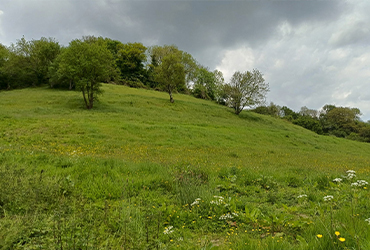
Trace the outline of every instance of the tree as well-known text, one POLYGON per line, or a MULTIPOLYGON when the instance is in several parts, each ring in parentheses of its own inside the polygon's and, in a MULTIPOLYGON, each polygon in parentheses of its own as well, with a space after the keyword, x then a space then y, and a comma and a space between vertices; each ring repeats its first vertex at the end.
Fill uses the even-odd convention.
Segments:
POLYGON ((265 81, 261 72, 255 69, 251 72, 248 71, 243 73, 238 71, 234 73, 229 84, 227 84, 225 90, 228 96, 227 97, 226 103, 236 111, 234 112, 238 115, 246 107, 251 107, 262 104, 264 103, 266 94, 269 90, 269 85, 265 81))
POLYGON ((345 137, 353 132, 357 132, 358 129, 357 126, 360 119, 361 112, 358 108, 340 107, 336 107, 331 109, 323 116, 321 116, 321 121, 323 125, 325 132, 341 137, 345 137))
POLYGON ((291 109, 286 106, 283 106, 281 109, 281 116, 285 119, 289 120, 290 121, 297 119, 300 117, 300 114, 295 112, 291 109))
POLYGON ((191 56, 191 55, 178 49, 175 45, 166 45, 164 46, 154 46, 149 49, 150 59, 151 57, 151 62, 148 69, 151 87, 158 89, 158 88, 163 90, 169 93, 171 102, 174 102, 173 97, 173 92, 187 92, 188 90, 186 83, 193 79, 194 71, 196 66, 196 62, 191 56))
POLYGON ((269 115, 275 117, 281 117, 281 112, 282 114, 281 108, 280 106, 275 104, 272 101, 269 106, 259 106, 252 110, 252 111, 260 114, 269 115))
POLYGON ((5 45, 0 44, 0 90, 3 89, 7 89, 8 87, 7 75, 4 69, 9 57, 9 52, 5 45))
POLYGON ((313 116, 303 115, 305 116, 300 116, 296 119, 292 121, 294 125, 295 124, 305 128, 317 133, 318 134, 322 134, 323 132, 322 127, 318 119, 311 117, 313 116))
POLYGON ((113 56, 107 47, 105 42, 103 40, 92 37, 85 37, 81 40, 74 40, 70 42, 69 46, 60 54, 60 58, 58 59, 59 65, 56 73, 59 78, 65 78, 76 83, 76 89, 81 91, 84 99, 87 110, 93 108, 93 104, 99 94, 101 94, 101 82, 108 81, 115 75, 115 64, 113 56))
POLYGON ((194 77, 193 94, 195 97, 203 99, 215 100, 216 99, 217 91, 217 77, 215 73, 210 71, 206 68, 202 66, 199 66, 196 72, 194 77))
POLYGON ((312 118, 318 118, 319 114, 319 112, 318 111, 314 109, 310 109, 305 106, 301 107, 301 109, 299 113, 302 116, 308 116, 312 118))
POLYGON ((118 44, 117 47, 118 50, 116 55, 117 59, 116 58, 117 66, 120 71, 122 79, 126 82, 131 86, 133 85, 136 86, 138 85, 141 86, 147 81, 147 73, 145 69, 146 56, 146 52, 147 48, 143 44, 139 43, 129 43, 125 44, 118 44))
POLYGON ((173 103, 174 101, 173 96, 173 92, 177 90, 181 86, 185 85, 185 73, 183 64, 181 63, 181 59, 177 54, 172 53, 163 57, 161 61, 162 61, 161 66, 156 68, 155 73, 155 80, 160 83, 160 85, 163 89, 167 91, 170 97, 170 102, 173 103))
POLYGON ((34 40, 28 41, 23 37, 9 47, 9 52, 6 65, 3 69, 6 73, 8 77, 8 88, 15 88, 31 86, 38 86, 48 82, 49 74, 49 68, 60 52, 61 47, 55 39, 42 37, 40 40, 34 40))
POLYGON ((150 80, 150 86, 153 88, 159 88, 163 87, 163 83, 162 85, 155 76, 158 73, 155 71, 161 70, 162 64, 165 57, 172 55, 178 58, 177 61, 182 65, 183 69, 183 73, 181 73, 184 79, 181 84, 177 84, 175 91, 184 93, 188 93, 190 84, 193 80, 197 68, 197 64, 193 57, 189 54, 185 52, 180 50, 174 45, 165 45, 163 46, 154 46, 149 49, 149 54, 151 61, 149 65, 148 72, 148 77, 150 80))

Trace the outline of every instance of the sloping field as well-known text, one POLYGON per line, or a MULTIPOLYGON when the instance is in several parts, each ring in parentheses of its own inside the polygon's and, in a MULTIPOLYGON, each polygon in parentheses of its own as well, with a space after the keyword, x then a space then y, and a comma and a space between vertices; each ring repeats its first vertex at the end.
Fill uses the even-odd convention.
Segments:
POLYGON ((366 220, 370 215, 369 193, 366 184, 350 185, 361 180, 370 181, 370 144, 319 135, 281 120, 244 111, 237 117, 229 108, 185 95, 174 95, 175 103, 171 104, 166 93, 104 84, 104 93, 91 111, 84 109, 82 94, 76 92, 38 88, 0 92, 0 211, 0 249, 238 249, 370 249, 369 225, 366 220), (357 176, 349 177, 347 170, 354 170, 357 176), (333 195, 333 200, 323 201, 326 195, 333 195), (335 183, 334 178, 342 178, 335 183))

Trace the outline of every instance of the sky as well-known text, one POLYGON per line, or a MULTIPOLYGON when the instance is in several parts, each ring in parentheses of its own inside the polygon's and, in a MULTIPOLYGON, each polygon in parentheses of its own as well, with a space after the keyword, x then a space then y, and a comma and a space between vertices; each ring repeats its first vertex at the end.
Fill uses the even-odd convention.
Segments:
POLYGON ((250 71, 256 68, 263 73, 266 81, 270 86, 270 91, 267 96, 267 103, 273 102, 278 105, 286 106, 298 112, 302 106, 318 110, 326 104, 360 109, 362 113, 361 119, 365 121, 370 120, 370 14, 370 0, 166 0, 0 0, 0 43, 8 46, 24 36, 27 40, 53 37, 63 45, 67 45, 70 41, 88 35, 101 36, 124 42, 141 42, 146 46, 172 44, 189 53, 201 64, 212 70, 217 69, 223 72, 226 82, 230 79, 235 71, 250 71))

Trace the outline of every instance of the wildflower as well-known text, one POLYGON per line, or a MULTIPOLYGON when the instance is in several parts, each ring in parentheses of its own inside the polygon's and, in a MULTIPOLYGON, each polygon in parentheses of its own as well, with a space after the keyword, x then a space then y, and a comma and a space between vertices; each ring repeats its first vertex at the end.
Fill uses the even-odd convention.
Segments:
POLYGON ((336 236, 339 236, 340 234, 339 230, 338 232, 337 230, 335 233, 336 236))
POLYGON ((227 213, 229 214, 221 215, 219 218, 219 220, 233 219, 234 218, 231 214, 227 213))
POLYGON ((370 226, 370 218, 364 220, 369 223, 370 226))
POLYGON ((352 187, 360 187, 368 185, 368 182, 364 180, 358 180, 358 181, 351 184, 352 187))
POLYGON ((200 201, 202 200, 200 198, 196 198, 194 202, 190 204, 192 205, 190 206, 193 206, 199 204, 199 200, 200 201))
POLYGON ((321 234, 316 235, 318 238, 322 238, 324 236, 321 234))
POLYGON ((345 238, 341 237, 339 239, 340 242, 344 242, 345 240, 345 238))
POLYGON ((329 201, 333 199, 333 196, 332 195, 328 195, 323 198, 325 202, 326 201, 329 201))
POLYGON ((300 195, 296 198, 300 199, 299 198, 307 197, 307 195, 306 194, 301 194, 303 195, 300 195))
POLYGON ((342 178, 337 178, 333 179, 333 182, 339 182, 337 183, 342 182, 342 178))
POLYGON ((351 179, 357 176, 356 175, 355 173, 357 173, 353 170, 348 170, 347 172, 346 170, 347 176, 346 178, 351 179))
POLYGON ((210 203, 210 204, 221 205, 223 202, 224 204, 224 198, 221 196, 214 196, 214 198, 218 199, 216 201, 212 200, 210 203))
POLYGON ((163 233, 166 234, 170 234, 174 232, 175 231, 171 229, 173 229, 173 226, 170 226, 166 227, 163 233))

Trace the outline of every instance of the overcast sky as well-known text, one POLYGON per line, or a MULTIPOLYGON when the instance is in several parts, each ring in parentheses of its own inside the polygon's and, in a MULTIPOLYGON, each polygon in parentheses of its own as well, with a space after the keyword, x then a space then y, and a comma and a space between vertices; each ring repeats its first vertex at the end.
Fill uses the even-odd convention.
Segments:
POLYGON ((28 40, 44 37, 53 37, 65 46, 72 40, 87 35, 103 36, 125 42, 141 42, 146 46, 172 44, 189 53, 200 63, 212 70, 217 69, 223 72, 227 81, 235 71, 247 71, 257 67, 264 75, 271 87, 266 100, 298 111, 304 106, 313 109, 319 109, 326 104, 359 108, 363 114, 361 118, 365 121, 370 119, 370 0, 364 0, 192 0, 170 0, 166 1, 154 0, 0 0, 0 44, 9 45, 24 36, 28 40))

